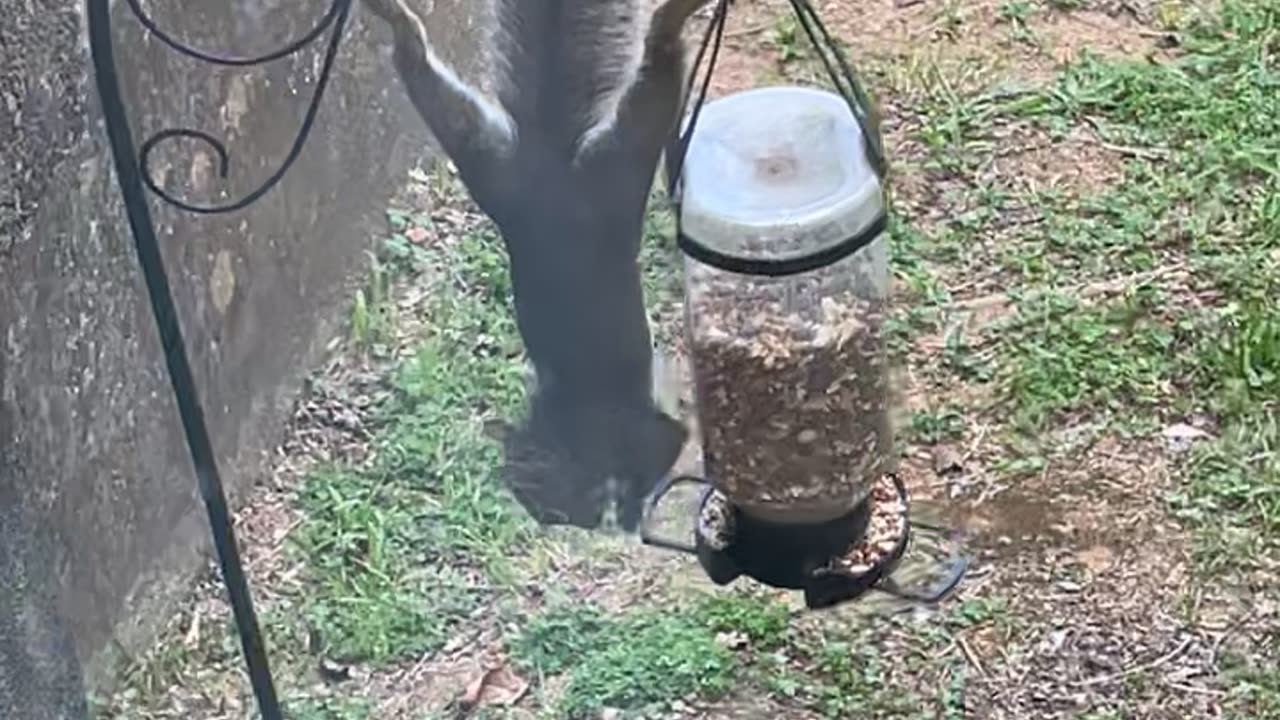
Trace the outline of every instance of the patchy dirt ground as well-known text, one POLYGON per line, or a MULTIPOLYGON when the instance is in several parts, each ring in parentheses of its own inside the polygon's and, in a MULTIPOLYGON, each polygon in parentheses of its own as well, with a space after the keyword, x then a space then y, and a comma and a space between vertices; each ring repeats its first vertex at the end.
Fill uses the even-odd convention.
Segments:
MULTIPOLYGON (((417 172, 393 212, 379 270, 353 308, 351 339, 317 375, 273 476, 260 486, 238 522, 277 673, 294 718, 572 717, 1117 719, 1280 718, 1280 465, 1275 398, 1280 396, 1280 327, 1272 322, 1280 278, 1273 159, 1280 146, 1261 121, 1275 106, 1272 28, 1280 19, 1276 1, 1201 6, 1182 2, 878 0, 819 7, 880 101, 894 178, 894 259, 899 317, 894 346, 905 370, 902 474, 919 506, 974 528, 975 565, 955 596, 933 609, 873 602, 814 615, 799 610, 797 598, 741 582, 715 590, 688 559, 645 548, 624 537, 533 529, 495 486, 496 451, 483 428, 519 403, 522 379, 501 254, 487 225, 444 174, 417 172)), ((125 690, 100 702, 100 718, 246 718, 253 711, 213 574, 148 657, 138 659, 125 690)), ((716 81, 717 94, 762 84, 821 79, 803 36, 779 0, 736 0, 716 81)), ((644 263, 659 333, 679 347, 679 277, 664 212, 656 205, 644 263)))

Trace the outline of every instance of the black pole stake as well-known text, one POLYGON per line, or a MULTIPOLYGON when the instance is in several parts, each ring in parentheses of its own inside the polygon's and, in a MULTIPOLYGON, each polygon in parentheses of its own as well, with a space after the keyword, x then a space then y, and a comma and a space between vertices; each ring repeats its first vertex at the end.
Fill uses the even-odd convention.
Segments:
POLYGON ((192 213, 209 214, 239 211, 262 197, 282 178, 297 157, 313 125, 351 7, 351 0, 335 0, 326 14, 312 30, 282 49, 260 57, 244 59, 219 57, 188 47, 165 34, 143 10, 137 0, 126 0, 133 13, 150 33, 184 55, 225 66, 250 66, 272 61, 294 54, 334 26, 315 91, 297 137, 281 167, 255 191, 239 201, 225 206, 194 206, 170 196, 144 173, 149 152, 160 141, 177 137, 195 138, 210 144, 219 155, 222 175, 226 176, 230 157, 221 142, 201 130, 171 129, 156 134, 143 143, 141 155, 134 143, 115 64, 111 22, 111 0, 87 0, 88 31, 97 89, 120 188, 164 353, 167 369, 200 490, 208 515, 217 555, 262 720, 284 720, 241 560, 221 479, 186 348, 179 319, 146 195, 147 188, 170 204, 192 213))
POLYGON ((216 548, 253 687, 263 720, 283 720, 247 581, 244 574, 217 465, 155 231, 115 68, 110 19, 110 0, 89 0, 88 16, 90 40, 97 87, 122 195, 161 341, 172 386, 201 493, 207 509, 216 548))

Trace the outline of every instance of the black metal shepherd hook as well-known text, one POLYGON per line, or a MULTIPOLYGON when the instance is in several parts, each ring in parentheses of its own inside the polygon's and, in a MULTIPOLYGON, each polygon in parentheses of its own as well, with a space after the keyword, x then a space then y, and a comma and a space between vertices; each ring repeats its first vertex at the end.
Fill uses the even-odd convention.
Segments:
POLYGON ((225 146, 215 137, 199 129, 180 128, 157 131, 136 150, 115 64, 111 22, 111 0, 87 0, 88 31, 98 93, 123 199, 165 357, 167 368, 201 493, 207 511, 218 558, 262 720, 283 719, 246 578, 244 574, 224 492, 147 199, 147 189, 175 207, 198 214, 230 213, 247 207, 271 191, 296 160, 314 124, 351 9, 352 0, 335 0, 313 29, 278 50, 257 57, 241 58, 219 56, 193 48, 165 33, 141 7, 139 0, 126 0, 137 20, 154 36, 179 53, 217 65, 236 67, 256 66, 291 56, 330 31, 322 69, 298 134, 284 162, 261 186, 241 199, 224 205, 199 206, 176 198, 159 186, 148 170, 151 153, 159 143, 175 138, 194 138, 211 145, 218 156, 221 176, 227 176, 231 157, 225 146))

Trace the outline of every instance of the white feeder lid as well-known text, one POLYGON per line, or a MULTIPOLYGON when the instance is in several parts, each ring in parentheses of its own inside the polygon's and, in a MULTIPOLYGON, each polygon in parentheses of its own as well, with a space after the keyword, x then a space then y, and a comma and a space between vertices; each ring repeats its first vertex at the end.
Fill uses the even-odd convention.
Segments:
POLYGON ((733 94, 705 104, 698 119, 683 167, 681 218, 683 233, 692 241, 726 255, 749 259, 780 260, 811 254, 862 233, 884 213, 882 186, 867 156, 862 133, 845 98, 827 91, 802 87, 768 87, 733 94))

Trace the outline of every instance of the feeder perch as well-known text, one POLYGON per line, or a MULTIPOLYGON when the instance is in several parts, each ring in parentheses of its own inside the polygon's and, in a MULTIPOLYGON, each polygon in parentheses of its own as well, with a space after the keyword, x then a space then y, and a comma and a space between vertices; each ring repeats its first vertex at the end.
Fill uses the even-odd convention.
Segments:
POLYGON ((684 255, 686 329, 707 478, 673 477, 651 496, 649 518, 674 484, 695 483, 702 486, 693 543, 658 539, 647 523, 642 532, 645 542, 695 554, 714 583, 727 584, 744 574, 770 586, 803 591, 809 608, 826 607, 860 597, 874 588, 924 601, 935 601, 957 584, 966 564, 958 555, 948 558, 941 587, 914 593, 894 586, 892 576, 915 534, 946 531, 910 522, 908 492, 896 476, 885 326, 890 282, 879 137, 868 137, 862 118, 841 95, 803 87, 772 87, 733 94, 704 105, 683 162, 678 213, 679 243, 684 255))

